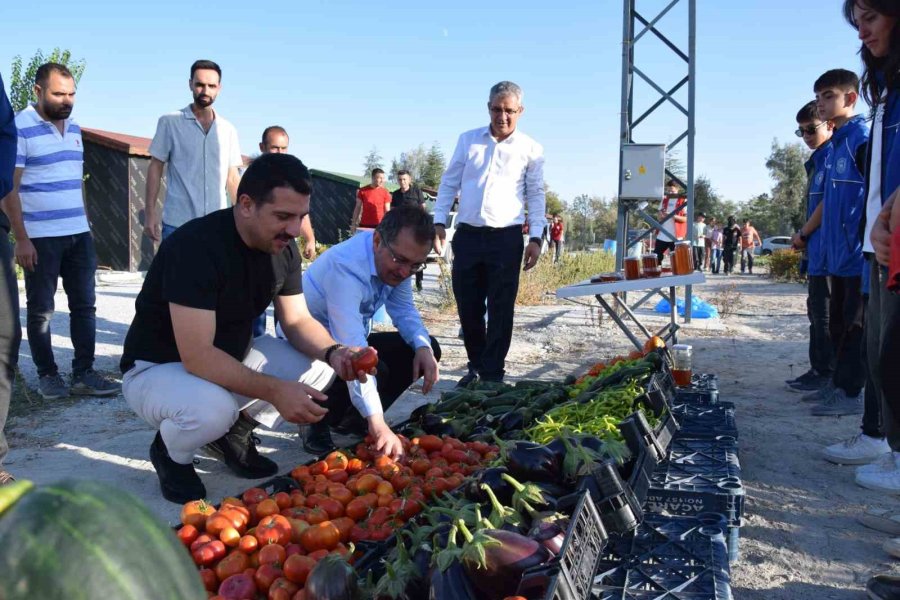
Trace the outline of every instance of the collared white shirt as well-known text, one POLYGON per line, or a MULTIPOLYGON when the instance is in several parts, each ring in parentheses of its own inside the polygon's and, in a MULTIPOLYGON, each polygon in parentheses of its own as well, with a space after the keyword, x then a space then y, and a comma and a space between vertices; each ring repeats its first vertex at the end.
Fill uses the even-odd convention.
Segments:
MULTIPOLYGON (((388 286, 378 277, 374 259, 373 231, 363 231, 326 251, 311 264, 302 275, 303 292, 310 314, 326 328, 337 342, 349 346, 366 346, 373 316, 383 306, 406 343, 413 348, 430 347, 430 337, 414 304, 411 283, 409 277, 396 287, 388 286)), ((375 377, 369 376, 364 384, 357 381, 347 382, 352 404, 364 417, 384 413, 377 390, 375 377)))
POLYGON ((434 219, 436 223, 446 223, 455 198, 459 193, 459 204, 457 222, 479 227, 485 226, 499 228, 523 224, 527 208, 529 231, 542 232, 546 224, 543 173, 544 156, 542 146, 530 137, 518 130, 500 143, 492 136, 489 126, 465 132, 460 136, 455 150, 441 181, 435 206, 434 219))
POLYGON ((150 155, 166 164, 166 194, 162 223, 178 228, 188 221, 230 206, 225 188, 229 167, 240 167, 242 163, 237 132, 233 125, 217 113, 207 133, 189 106, 179 111, 160 117, 155 134, 149 149, 150 155))
POLYGON ((51 237, 80 234, 89 231, 89 224, 84 210, 82 181, 83 175, 83 145, 80 127, 73 119, 65 119, 62 134, 53 123, 42 118, 32 104, 16 115, 15 120, 18 133, 17 152, 15 166, 24 169, 18 190, 22 206, 24 225, 29 238, 51 237))

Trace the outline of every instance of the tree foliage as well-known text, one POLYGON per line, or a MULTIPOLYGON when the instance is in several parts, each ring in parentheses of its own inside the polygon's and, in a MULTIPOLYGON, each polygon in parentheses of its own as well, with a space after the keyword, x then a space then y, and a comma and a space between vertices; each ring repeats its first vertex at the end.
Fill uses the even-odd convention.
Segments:
POLYGON ((440 184, 441 178, 446 168, 444 155, 438 143, 434 142, 428 152, 426 157, 425 162, 421 176, 421 181, 422 185, 432 188, 437 189, 440 184))
POLYGON ((374 145, 364 159, 364 168, 363 177, 367 178, 371 176, 371 172, 376 168, 380 168, 383 169, 383 160, 377 149, 374 145))
POLYGON ((416 147, 401 153, 400 158, 393 158, 389 179, 396 183, 400 170, 407 170, 410 174, 412 181, 424 186, 435 189, 439 186, 441 178, 445 169, 444 155, 439 145, 436 141, 427 151, 424 144, 420 144, 416 147))
POLYGON ((545 181, 544 185, 545 191, 546 214, 551 215, 555 215, 557 214, 562 215, 566 208, 564 203, 556 192, 551 190, 545 181))
POLYGON ((566 225, 566 245, 573 250, 580 250, 595 244, 600 244, 606 239, 615 239, 616 233, 617 208, 617 200, 603 197, 582 194, 573 199, 563 217, 566 225))
MULTIPOLYGON (((768 208, 764 230, 769 235, 787 234, 798 229, 803 223, 806 211, 807 179, 804 165, 810 154, 809 150, 799 143, 778 144, 777 140, 773 140, 771 152, 765 164, 775 184, 771 191, 768 206, 760 202, 760 208, 768 208)), ((761 229, 762 222, 758 222, 757 229, 761 229)))
POLYGON ((15 56, 12 61, 9 97, 13 110, 17 112, 22 110, 30 104, 37 101, 33 88, 37 71, 40 66, 49 62, 54 62, 67 66, 72 73, 77 86, 86 66, 86 61, 73 59, 69 50, 64 50, 56 48, 48 55, 44 55, 42 50, 38 49, 26 65, 20 55, 15 56))

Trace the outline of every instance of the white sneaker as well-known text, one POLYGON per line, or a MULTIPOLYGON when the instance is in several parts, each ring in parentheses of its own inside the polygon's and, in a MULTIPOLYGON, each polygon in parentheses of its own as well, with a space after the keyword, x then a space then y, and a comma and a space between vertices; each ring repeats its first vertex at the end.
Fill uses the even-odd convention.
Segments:
POLYGON ((885 439, 875 438, 859 433, 846 440, 826 447, 823 451, 823 457, 830 462, 843 465, 861 465, 870 463, 878 458, 883 454, 890 451, 890 447, 885 439))
POLYGON ((900 454, 892 454, 891 462, 884 469, 867 472, 857 473, 855 479, 856 483, 862 487, 890 494, 900 494, 900 461, 895 460, 900 454), (893 465, 892 469, 889 465, 893 465))
POLYGON ((865 473, 874 473, 884 471, 889 471, 895 468, 897 464, 900 464, 900 453, 897 453, 896 462, 895 459, 895 453, 889 450, 868 464, 857 467, 855 471, 857 475, 865 473))

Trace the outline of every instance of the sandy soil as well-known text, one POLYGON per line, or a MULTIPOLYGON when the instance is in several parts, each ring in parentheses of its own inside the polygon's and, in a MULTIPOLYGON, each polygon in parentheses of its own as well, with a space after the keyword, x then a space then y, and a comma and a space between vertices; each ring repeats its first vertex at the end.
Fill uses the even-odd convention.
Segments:
MULTIPOLYGON (((798 395, 787 391, 783 381, 806 370, 805 288, 796 284, 778 284, 759 276, 716 277, 696 291, 706 300, 730 298, 731 315, 722 319, 697 320, 683 327, 680 340, 694 344, 696 370, 718 373, 722 398, 736 402, 746 500, 740 559, 731 572, 736 599, 862 599, 865 582, 871 574, 885 571, 900 575, 900 567, 879 548, 886 536, 859 526, 854 519, 866 506, 897 507, 897 498, 866 491, 853 483, 853 468, 833 466, 820 458, 820 448, 857 432, 859 417, 830 418, 812 417, 798 395)), ((49 404, 19 393, 7 429, 12 449, 5 465, 19 477, 45 483, 67 477, 88 477, 113 483, 135 493, 162 518, 175 524, 179 508, 162 499, 146 453, 154 433, 128 409, 122 398, 70 400, 49 404)), ((631 348, 609 319, 599 320, 596 307, 563 303, 520 309, 507 367, 511 377, 557 378, 631 348)), ((115 372, 139 283, 117 280, 98 287, 98 327, 97 368, 115 372)), ((465 357, 454 312, 439 309, 436 276, 429 270, 421 301, 426 322, 443 347, 442 386, 450 386, 464 371, 465 357)), ((311 459, 299 449, 295 426, 286 425, 277 431, 261 431, 262 450, 286 469, 311 459)), ((253 483, 233 477, 221 463, 200 456, 198 469, 212 499, 238 492, 253 483)), ((66 372, 72 355, 65 298, 58 295, 54 342, 59 363, 66 372)), ((415 388, 388 413, 395 422, 425 400, 415 388)), ((25 342, 20 363, 26 385, 34 386, 36 377, 25 342)), ((659 328, 664 320, 642 309, 641 314, 659 328)))

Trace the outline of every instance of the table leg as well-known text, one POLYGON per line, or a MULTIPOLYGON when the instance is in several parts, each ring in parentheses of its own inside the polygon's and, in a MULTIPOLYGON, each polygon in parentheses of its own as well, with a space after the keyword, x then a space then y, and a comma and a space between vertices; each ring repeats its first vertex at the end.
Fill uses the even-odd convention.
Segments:
MULTIPOLYGON (((613 309, 602 296, 598 294, 596 297, 598 301, 610 317, 619 327, 631 341, 638 350, 643 350, 643 344, 633 333, 621 318, 617 315, 613 309)), ((621 303, 617 296, 613 295, 616 301, 621 303)))
POLYGON ((676 294, 676 287, 670 287, 669 290, 670 315, 671 337, 673 344, 677 344, 677 328, 678 330, 677 319, 676 294))

